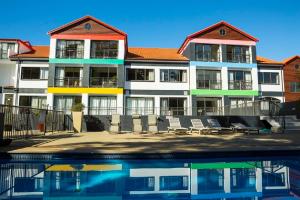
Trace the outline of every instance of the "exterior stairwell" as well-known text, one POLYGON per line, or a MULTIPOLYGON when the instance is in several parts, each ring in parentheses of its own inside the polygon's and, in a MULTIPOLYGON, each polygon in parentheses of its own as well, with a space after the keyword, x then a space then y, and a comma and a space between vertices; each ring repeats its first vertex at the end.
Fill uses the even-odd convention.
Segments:
POLYGON ((300 119, 293 115, 290 115, 286 116, 276 117, 266 116, 262 116, 261 115, 260 120, 265 120, 273 127, 279 126, 279 125, 287 130, 300 130, 300 119))

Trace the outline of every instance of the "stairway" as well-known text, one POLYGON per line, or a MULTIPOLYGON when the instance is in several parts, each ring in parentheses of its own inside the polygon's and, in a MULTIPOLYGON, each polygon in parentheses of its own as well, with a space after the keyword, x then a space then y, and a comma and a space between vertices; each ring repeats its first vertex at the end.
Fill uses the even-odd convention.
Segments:
MULTIPOLYGON (((293 115, 283 117, 285 118, 285 130, 300 130, 300 119, 297 119, 297 117, 293 115)), ((268 116, 260 116, 260 120, 266 120, 271 126, 275 127, 281 125, 279 126, 283 126, 283 123, 276 120, 272 117, 268 116)), ((282 117, 279 119, 283 119, 282 117)))

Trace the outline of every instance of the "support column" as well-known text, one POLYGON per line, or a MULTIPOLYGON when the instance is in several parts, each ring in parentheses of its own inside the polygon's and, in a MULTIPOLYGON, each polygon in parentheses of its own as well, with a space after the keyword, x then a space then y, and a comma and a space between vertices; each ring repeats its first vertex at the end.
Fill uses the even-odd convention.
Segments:
POLYGON ((191 172, 191 195, 197 195, 198 193, 198 179, 197 181, 198 175, 198 170, 196 169, 192 169, 191 172))
POLYGON ((84 42, 84 59, 90 59, 91 45, 91 40, 89 39, 85 39, 84 42))
POLYGON ((83 93, 82 96, 82 103, 84 106, 84 110, 83 111, 84 115, 88 115, 88 110, 89 104, 88 100, 89 102, 89 95, 87 93, 83 93))
POLYGON ((227 90, 229 89, 228 80, 228 67, 222 67, 221 72, 222 89, 223 90, 227 90))
POLYGON ((123 115, 124 113, 124 109, 126 105, 125 98, 124 100, 124 95, 122 94, 118 94, 117 97, 117 114, 123 115))
POLYGON ((49 109, 54 109, 54 95, 51 93, 47 93, 47 104, 49 109))
POLYGON ((230 168, 225 168, 224 171, 224 192, 227 193, 231 193, 231 179, 230 172, 230 168))

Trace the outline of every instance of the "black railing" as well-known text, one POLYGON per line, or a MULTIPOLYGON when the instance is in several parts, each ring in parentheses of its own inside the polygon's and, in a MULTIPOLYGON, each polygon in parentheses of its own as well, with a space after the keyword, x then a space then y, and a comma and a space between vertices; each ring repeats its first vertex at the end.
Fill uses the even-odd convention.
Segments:
POLYGON ((252 90, 252 81, 229 81, 229 90, 252 90))
POLYGON ((72 58, 74 59, 79 58, 83 58, 84 56, 84 49, 82 48, 71 48, 65 47, 67 48, 60 48, 56 49, 56 58, 72 58))
POLYGON ((104 49, 100 50, 96 50, 94 52, 92 49, 91 53, 91 58, 109 58, 116 59, 118 56, 118 49, 104 49))
POLYGON ((80 87, 82 86, 81 79, 82 78, 76 77, 67 77, 65 78, 55 78, 55 86, 58 87, 80 87))
POLYGON ((219 62, 221 61, 221 57, 219 52, 214 52, 206 51, 208 52, 199 51, 201 52, 196 52, 195 59, 197 60, 195 61, 211 62, 219 62))
POLYGON ((222 82, 219 80, 197 80, 197 89, 203 89, 218 90, 222 89, 222 82))
POLYGON ((118 110, 117 107, 106 108, 100 107, 102 108, 98 107, 89 107, 88 110, 89 115, 107 115, 118 114, 118 110))
POLYGON ((112 88, 117 87, 117 82, 115 78, 101 77, 91 77, 90 80, 90 87, 101 87, 112 88))
POLYGON ((63 112, 44 109, 38 109, 27 107, 21 107, 6 105, 0 105, 0 116, 2 116, 4 120, 0 120, 1 122, 0 126, 4 126, 0 130, 3 128, 3 133, 0 132, 0 139, 16 139, 42 135, 48 132, 54 132, 68 130, 73 130, 69 127, 66 127, 66 123, 72 124, 71 119, 67 119, 63 112))
POLYGON ((251 59, 249 58, 251 58, 250 54, 243 54, 245 53, 240 54, 228 53, 224 53, 223 56, 223 61, 225 60, 224 58, 226 58, 226 62, 241 63, 250 63, 251 59))

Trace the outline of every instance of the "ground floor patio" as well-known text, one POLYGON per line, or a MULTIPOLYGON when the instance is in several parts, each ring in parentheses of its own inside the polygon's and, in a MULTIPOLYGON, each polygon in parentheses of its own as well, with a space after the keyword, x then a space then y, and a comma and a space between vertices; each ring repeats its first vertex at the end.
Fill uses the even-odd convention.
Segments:
POLYGON ((0 152, 17 153, 89 153, 112 154, 145 153, 173 153, 196 152, 203 153, 207 152, 234 151, 291 150, 300 150, 300 139, 298 131, 293 131, 283 134, 272 134, 246 135, 237 133, 235 134, 213 135, 200 135, 196 133, 185 135, 176 135, 171 133, 151 134, 135 134, 131 133, 121 134, 111 134, 107 132, 94 132, 73 134, 71 133, 57 133, 44 136, 19 140, 14 140, 10 146, 0 148, 0 152))

